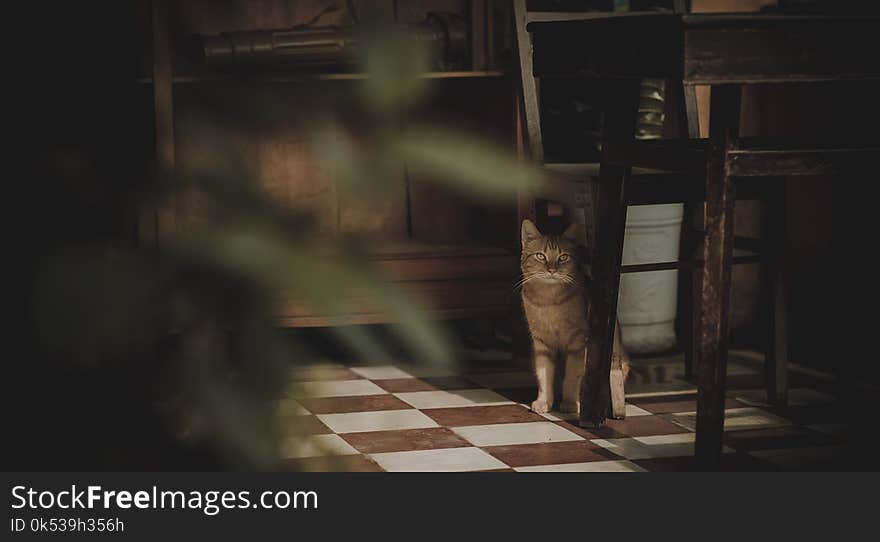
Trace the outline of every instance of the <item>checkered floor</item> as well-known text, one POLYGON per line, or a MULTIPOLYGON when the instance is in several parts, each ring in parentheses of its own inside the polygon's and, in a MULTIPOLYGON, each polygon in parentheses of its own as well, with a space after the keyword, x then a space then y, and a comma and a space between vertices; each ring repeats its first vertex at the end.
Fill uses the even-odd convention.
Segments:
MULTIPOLYGON (((691 470, 693 461, 696 395, 679 382, 669 390, 628 395, 626 420, 610 420, 601 430, 589 431, 579 428, 569 415, 554 413, 538 415, 527 408, 536 391, 533 374, 521 367, 495 364, 462 373, 417 366, 348 366, 336 363, 320 363, 292 370, 285 396, 279 403, 279 427, 290 436, 282 439, 281 453, 290 469, 302 471, 441 471, 602 472, 691 470)), ((790 406, 779 410, 763 403, 763 391, 745 388, 732 390, 726 405, 724 470, 846 469, 848 427, 838 423, 831 394, 805 387, 792 389, 790 406)), ((752 370, 740 371, 732 363, 730 381, 748 383, 752 370)))

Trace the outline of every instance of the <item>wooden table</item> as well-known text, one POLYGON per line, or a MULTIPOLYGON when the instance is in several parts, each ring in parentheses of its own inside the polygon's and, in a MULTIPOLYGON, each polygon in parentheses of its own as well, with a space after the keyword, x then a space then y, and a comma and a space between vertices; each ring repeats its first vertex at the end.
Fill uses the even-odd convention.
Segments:
POLYGON ((878 141, 817 141, 739 138, 741 85, 750 84, 880 80, 880 18, 871 16, 812 16, 768 14, 705 14, 653 13, 620 15, 584 13, 562 21, 533 20, 529 25, 534 47, 534 75, 541 77, 585 77, 600 80, 606 90, 602 161, 595 204, 594 286, 591 290, 591 334, 587 370, 582 397, 581 424, 589 426, 601 425, 608 415, 612 337, 617 301, 629 177, 633 166, 699 172, 705 201, 697 366, 698 401, 696 451, 698 465, 705 470, 719 467, 723 426, 736 179, 823 174, 848 176, 858 173, 880 157, 878 141), (711 85, 709 139, 635 141, 634 135, 640 79, 651 77, 679 81, 683 86, 711 85))

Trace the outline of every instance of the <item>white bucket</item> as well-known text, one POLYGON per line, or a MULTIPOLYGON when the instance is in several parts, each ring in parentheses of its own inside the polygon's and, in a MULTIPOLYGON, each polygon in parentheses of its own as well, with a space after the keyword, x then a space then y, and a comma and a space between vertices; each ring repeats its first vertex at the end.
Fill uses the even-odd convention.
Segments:
MULTIPOLYGON (((621 276, 618 303, 618 314, 624 346, 631 353, 649 354, 671 349, 676 346, 675 323, 677 304, 678 270, 666 270, 637 273, 628 273, 621 276)), ((623 265, 669 262, 679 259, 679 245, 683 211, 683 204, 628 206, 622 261, 623 265)))

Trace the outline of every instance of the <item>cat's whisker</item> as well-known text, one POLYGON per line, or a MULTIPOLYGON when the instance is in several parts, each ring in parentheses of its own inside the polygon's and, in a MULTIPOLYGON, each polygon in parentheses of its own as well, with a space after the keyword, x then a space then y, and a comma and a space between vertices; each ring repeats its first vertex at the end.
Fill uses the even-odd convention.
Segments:
POLYGON ((514 291, 518 288, 522 288, 525 284, 532 280, 540 277, 541 276, 537 273, 530 275, 517 283, 518 284, 514 286, 514 291))

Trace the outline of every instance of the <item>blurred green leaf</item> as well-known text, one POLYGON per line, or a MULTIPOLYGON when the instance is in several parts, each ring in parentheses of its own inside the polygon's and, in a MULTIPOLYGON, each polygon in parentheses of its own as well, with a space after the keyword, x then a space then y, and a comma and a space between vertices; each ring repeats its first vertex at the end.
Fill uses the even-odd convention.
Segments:
POLYGON ((446 183, 459 191, 474 197, 499 200, 512 199, 521 191, 528 193, 539 189, 543 183, 543 172, 533 165, 517 160, 510 151, 469 135, 453 132, 440 128, 417 125, 408 129, 388 145, 406 161, 410 170, 440 183, 446 183))

